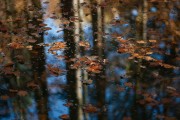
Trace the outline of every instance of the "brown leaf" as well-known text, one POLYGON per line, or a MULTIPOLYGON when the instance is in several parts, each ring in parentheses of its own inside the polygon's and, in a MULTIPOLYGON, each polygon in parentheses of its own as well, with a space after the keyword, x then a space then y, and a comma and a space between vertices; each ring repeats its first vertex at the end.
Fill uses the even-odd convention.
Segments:
POLYGON ((66 120, 70 119, 69 115, 65 114, 64 114, 60 116, 61 119, 66 120))
POLYGON ((50 73, 56 76, 58 76, 65 72, 65 70, 61 70, 61 69, 57 67, 53 67, 53 66, 48 64, 47 67, 50 73))
POLYGON ((68 101, 65 105, 64 103, 64 106, 69 107, 73 106, 73 103, 69 102, 68 101))
POLYGON ((5 95, 4 95, 0 96, 0 98, 3 100, 8 100, 9 98, 9 96, 5 95))
POLYGON ((90 46, 89 42, 85 41, 81 41, 77 44, 79 44, 79 46, 84 47, 87 49, 91 48, 90 47, 90 46))
POLYGON ((127 87, 132 87, 134 85, 130 82, 126 82, 125 85, 127 87))
POLYGON ((20 49, 24 48, 24 45, 22 43, 12 42, 13 43, 9 43, 8 46, 11 48, 16 49, 20 49))
POLYGON ((66 48, 66 42, 57 42, 53 43, 49 50, 50 51, 52 51, 64 49, 66 48))
POLYGON ((85 112, 90 113, 94 113, 98 111, 97 107, 94 106, 90 104, 86 105, 83 109, 85 112))
POLYGON ((19 90, 17 94, 20 96, 26 96, 28 94, 27 91, 21 90, 20 91, 19 90))

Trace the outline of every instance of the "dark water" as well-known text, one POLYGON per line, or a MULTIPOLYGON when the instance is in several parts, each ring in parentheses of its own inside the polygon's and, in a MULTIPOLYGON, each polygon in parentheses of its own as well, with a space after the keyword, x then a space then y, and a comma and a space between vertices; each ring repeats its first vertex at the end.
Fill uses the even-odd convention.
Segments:
POLYGON ((179 21, 179 9, 180 4, 178 0, 166 2, 156 2, 143 0, 139 2, 138 0, 119 0, 101 2, 84 0, 51 0, 47 1, 39 0, 0 0, 1 5, 0 10, 0 113, 0 120, 58 120, 62 119, 79 120, 180 120, 180 96, 179 89, 180 81, 179 56, 180 52, 179 21), (125 45, 124 41, 130 41, 127 45, 138 46, 131 49, 129 47, 127 52, 121 50, 127 50, 126 45, 124 49, 119 48, 125 45), (146 42, 140 45, 135 42, 138 40, 146 42), (147 42, 149 40, 156 40, 156 42, 147 42))

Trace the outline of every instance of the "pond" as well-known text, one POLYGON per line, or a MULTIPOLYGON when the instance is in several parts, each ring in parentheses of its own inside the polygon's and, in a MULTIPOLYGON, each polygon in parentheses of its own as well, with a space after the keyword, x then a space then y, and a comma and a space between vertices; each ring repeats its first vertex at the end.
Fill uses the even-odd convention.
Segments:
POLYGON ((180 118, 180 23, 179 19, 180 0, 78 0, 1 0, 0 3, 0 70, 0 120, 179 120, 180 118))

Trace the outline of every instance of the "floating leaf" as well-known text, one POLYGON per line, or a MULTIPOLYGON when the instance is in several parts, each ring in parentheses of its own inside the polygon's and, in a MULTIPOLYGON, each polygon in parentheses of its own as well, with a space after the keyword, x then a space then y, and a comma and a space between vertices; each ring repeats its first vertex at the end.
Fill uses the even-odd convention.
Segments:
POLYGON ((64 114, 59 117, 64 120, 69 120, 70 119, 69 115, 65 114, 64 114))
POLYGON ((24 45, 22 43, 12 42, 13 43, 9 43, 8 46, 11 48, 16 49, 20 49, 24 48, 24 45))
POLYGON ((97 107, 94 106, 90 104, 87 105, 83 107, 84 112, 91 113, 93 113, 98 112, 98 111, 97 107))
POLYGON ((8 100, 9 98, 9 96, 7 95, 2 95, 1 97, 0 95, 1 100, 8 100))
POLYGON ((19 94, 17 95, 24 97, 22 96, 27 96, 28 95, 27 91, 21 90, 20 91, 19 90, 17 94, 19 94))
POLYGON ((52 75, 58 76, 64 73, 65 71, 66 70, 61 70, 61 69, 57 67, 53 67, 53 66, 48 64, 47 67, 47 68, 52 75))

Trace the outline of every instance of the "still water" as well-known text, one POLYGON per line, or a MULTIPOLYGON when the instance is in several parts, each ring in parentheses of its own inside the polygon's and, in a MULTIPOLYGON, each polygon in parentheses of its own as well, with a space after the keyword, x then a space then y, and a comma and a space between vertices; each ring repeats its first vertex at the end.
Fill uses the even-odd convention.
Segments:
POLYGON ((0 0, 0 79, 0 120, 100 120, 180 120, 180 91, 179 87, 180 83, 180 43, 179 16, 180 2, 177 0, 170 1, 162 0, 127 0, 97 0, 0 0))

